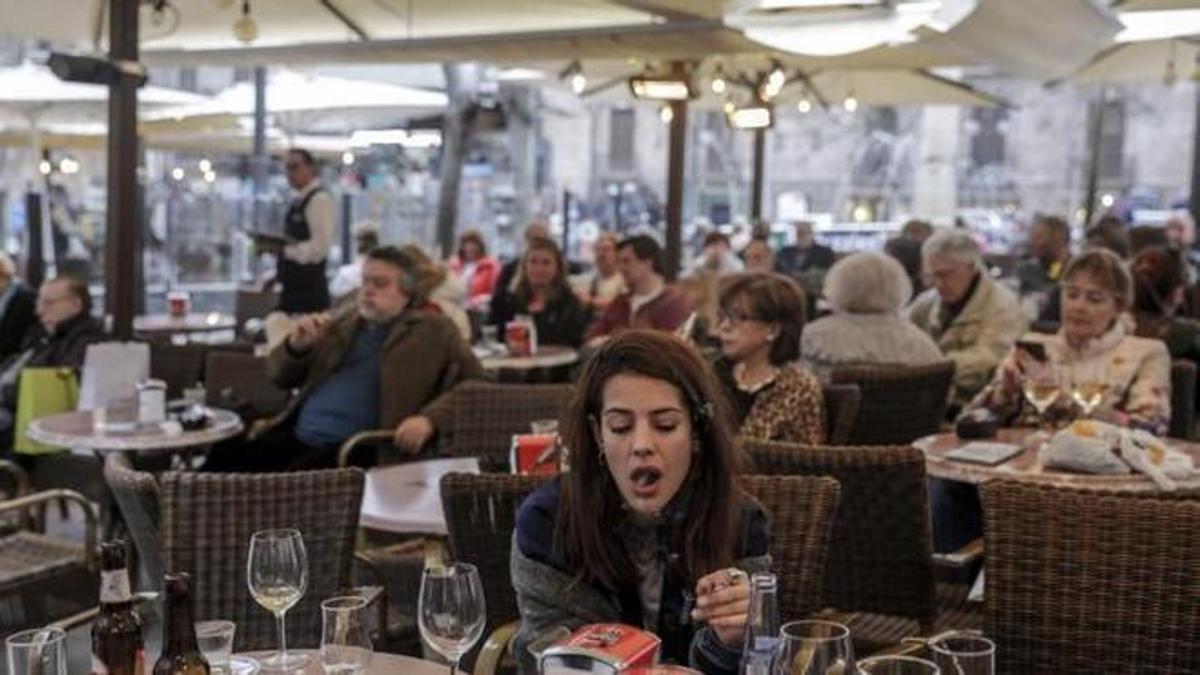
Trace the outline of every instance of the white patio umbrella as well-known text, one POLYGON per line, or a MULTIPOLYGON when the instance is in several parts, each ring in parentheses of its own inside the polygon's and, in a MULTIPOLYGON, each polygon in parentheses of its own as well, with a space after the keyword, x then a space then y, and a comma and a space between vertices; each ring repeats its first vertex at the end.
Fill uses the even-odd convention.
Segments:
MULTIPOLYGON (((344 132, 359 128, 384 125, 412 116, 436 113, 445 109, 448 100, 444 93, 399 85, 299 73, 292 71, 277 71, 269 75, 266 92, 266 109, 277 127, 290 134, 302 132, 344 132)), ((165 109, 148 116, 151 120, 201 120, 223 115, 249 116, 254 114, 255 95, 253 82, 243 82, 234 85, 201 104, 165 109)))

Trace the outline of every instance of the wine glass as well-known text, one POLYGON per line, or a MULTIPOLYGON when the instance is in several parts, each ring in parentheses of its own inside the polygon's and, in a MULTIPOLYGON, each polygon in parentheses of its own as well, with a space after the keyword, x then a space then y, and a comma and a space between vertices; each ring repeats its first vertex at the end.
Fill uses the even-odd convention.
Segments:
POLYGON ((270 670, 293 671, 307 666, 308 658, 305 654, 288 654, 286 646, 285 613, 301 599, 307 588, 308 564, 303 540, 300 531, 293 529, 256 531, 251 538, 247 566, 248 588, 256 602, 273 613, 277 620, 279 635, 279 652, 262 660, 263 665, 270 670))
POLYGON ((371 663, 373 647, 367 630, 365 613, 368 604, 365 598, 357 596, 342 596, 328 599, 322 602, 322 638, 320 652, 322 666, 326 674, 362 675, 371 663))
POLYGON ((927 643, 934 660, 947 675, 995 675, 995 654, 996 646, 994 642, 978 634, 963 631, 947 633, 927 643))
POLYGON ((1073 401, 1080 407, 1083 417, 1090 417, 1103 400, 1106 389, 1103 364, 1090 363, 1074 368, 1072 374, 1072 384, 1071 393, 1073 401))
POLYGON ((457 671, 460 660, 482 636, 486 619, 486 605, 479 573, 475 566, 467 563, 452 563, 447 565, 426 568, 422 576, 418 612, 418 624, 421 635, 430 646, 449 661, 451 675, 457 671))
POLYGON ((824 675, 837 672, 849 674, 854 672, 855 662, 849 629, 843 624, 828 621, 804 620, 785 623, 780 630, 780 641, 773 664, 772 675, 824 675))
POLYGON ((1058 372, 1052 366, 1044 365, 1029 369, 1022 380, 1022 392, 1025 398, 1036 411, 1040 423, 1044 423, 1047 410, 1057 401, 1061 394, 1061 387, 1058 376, 1058 372))

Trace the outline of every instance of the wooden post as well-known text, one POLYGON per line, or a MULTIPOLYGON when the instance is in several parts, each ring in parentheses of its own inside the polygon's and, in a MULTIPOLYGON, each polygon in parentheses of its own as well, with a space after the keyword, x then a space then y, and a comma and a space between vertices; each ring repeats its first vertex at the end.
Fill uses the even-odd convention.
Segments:
MULTIPOLYGON (((106 309, 112 316, 112 331, 115 339, 126 340, 132 339, 132 324, 137 303, 134 295, 138 292, 137 273, 140 262, 141 219, 137 211, 138 200, 137 167, 138 148, 137 135, 137 85, 133 78, 121 74, 109 86, 107 153, 106 270, 106 309)), ((138 34, 139 14, 139 0, 110 0, 109 12, 110 57, 114 60, 137 61, 139 56, 138 34)))
POLYGON ((1084 221, 1083 226, 1085 230, 1092 224, 1094 213, 1099 180, 1101 144, 1106 103, 1105 88, 1102 87, 1097 98, 1095 110, 1091 118, 1091 126, 1089 130, 1089 158, 1087 170, 1084 205, 1084 221))
POLYGON ((762 207, 764 187, 765 141, 766 128, 754 129, 753 168, 750 221, 752 227, 758 227, 762 219, 762 207))
POLYGON ((1200 83, 1195 86, 1196 92, 1196 107, 1193 134, 1193 151, 1191 177, 1191 186, 1189 204, 1189 209, 1194 223, 1200 223, 1200 83))
POLYGON ((670 101, 672 115, 669 132, 665 248, 665 275, 668 280, 674 280, 679 272, 681 260, 682 220, 688 101, 670 101))

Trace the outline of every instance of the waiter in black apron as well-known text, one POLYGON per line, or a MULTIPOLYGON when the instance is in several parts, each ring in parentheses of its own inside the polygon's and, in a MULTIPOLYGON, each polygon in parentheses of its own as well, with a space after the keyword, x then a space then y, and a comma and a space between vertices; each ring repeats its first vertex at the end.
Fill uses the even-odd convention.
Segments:
POLYGON ((277 280, 281 286, 278 310, 290 314, 320 312, 329 308, 331 303, 326 274, 326 264, 335 229, 335 204, 331 195, 321 187, 317 178, 317 169, 312 153, 303 149, 290 149, 286 155, 285 166, 288 183, 296 194, 287 212, 284 227, 284 236, 289 240, 278 259, 277 280))

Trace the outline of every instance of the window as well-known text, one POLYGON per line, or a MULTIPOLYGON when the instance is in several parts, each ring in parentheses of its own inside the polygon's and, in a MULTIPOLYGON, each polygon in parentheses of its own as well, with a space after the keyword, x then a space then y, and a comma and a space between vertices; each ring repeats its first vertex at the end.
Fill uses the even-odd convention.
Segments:
POLYGON ((613 109, 610 115, 609 140, 609 170, 629 171, 634 169, 635 163, 634 152, 635 118, 634 109, 613 109))

